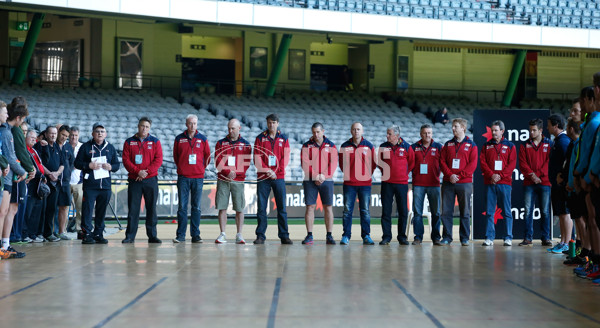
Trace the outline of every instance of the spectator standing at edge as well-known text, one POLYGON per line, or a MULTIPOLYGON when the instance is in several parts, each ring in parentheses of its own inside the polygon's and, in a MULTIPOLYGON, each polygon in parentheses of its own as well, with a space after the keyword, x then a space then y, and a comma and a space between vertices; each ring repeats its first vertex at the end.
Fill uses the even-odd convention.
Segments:
POLYGON ((543 136, 543 122, 540 118, 529 121, 529 131, 530 139, 526 142, 520 145, 519 154, 519 168, 524 177, 524 194, 525 222, 524 239, 518 246, 527 246, 532 245, 533 233, 533 213, 536 202, 536 198, 539 201, 541 218, 541 236, 542 246, 552 245, 550 231, 551 222, 550 213, 550 200, 551 184, 549 178, 549 165, 550 153, 552 146, 552 141, 543 136))
POLYGON ((370 235, 370 205, 371 195, 372 175, 376 167, 376 154, 373 144, 363 137, 363 125, 357 122, 351 125, 351 131, 352 137, 341 145, 339 153, 339 166, 344 174, 343 193, 344 208, 343 213, 343 233, 340 245, 348 245, 351 237, 352 219, 356 197, 358 196, 360 214, 361 236, 364 245, 375 245, 370 235))
POLYGON ((163 243, 157 236, 157 222, 156 203, 159 195, 158 186, 158 170, 162 164, 163 160, 163 153, 160 140, 149 133, 152 123, 151 119, 147 117, 141 117, 138 122, 138 133, 124 141, 122 160, 124 166, 128 172, 128 213, 126 234, 121 243, 134 243, 138 228, 142 196, 144 198, 146 210, 145 228, 148 239, 148 243, 163 243))
MULTIPOLYGON (((79 240, 82 237, 80 231, 81 226, 82 208, 82 195, 83 197, 82 182, 83 182, 81 170, 74 167, 73 168, 70 179, 70 186, 72 198, 74 204, 75 210, 75 223, 67 225, 70 227, 72 226, 73 232, 77 232, 79 240)), ((73 149, 74 157, 77 157, 78 152, 82 144, 79 140, 79 135, 80 131, 78 127, 72 126, 70 130, 69 143, 73 149)))
POLYGON ((512 232, 513 222, 511 201, 512 179, 512 174, 516 166, 517 156, 516 146, 503 137, 505 127, 502 121, 498 120, 491 123, 492 139, 484 144, 482 148, 480 157, 481 169, 483 175, 486 195, 486 238, 482 246, 493 246, 493 241, 495 238, 495 218, 496 208, 501 209, 506 229, 506 234, 504 238, 504 246, 512 246, 512 232))
POLYGON ((326 229, 326 244, 331 245, 335 245, 335 241, 332 235, 333 223, 333 176, 338 165, 338 152, 334 143, 324 135, 325 131, 321 122, 316 122, 311 126, 312 136, 310 140, 303 144, 301 151, 301 163, 305 178, 303 182, 303 187, 305 195, 305 220, 307 231, 307 235, 301 244, 313 244, 314 211, 316 207, 318 195, 320 195, 324 213, 324 218, 326 229))
POLYGON ((273 190, 277 210, 278 228, 278 236, 283 244, 294 244, 289 237, 286 207, 285 170, 290 160, 290 148, 287 136, 278 129, 279 123, 279 116, 276 114, 271 114, 266 117, 267 125, 267 129, 256 137, 254 145, 254 162, 257 169, 257 199, 258 201, 256 237, 253 244, 264 244, 266 237, 265 233, 267 228, 267 215, 266 210, 269 205, 268 198, 271 190, 273 190))
POLYGON ((205 170, 210 161, 210 147, 207 138, 197 130, 198 116, 191 114, 186 117, 186 130, 175 138, 173 150, 173 156, 177 169, 178 178, 177 183, 179 201, 177 214, 178 224, 176 235, 172 243, 180 243, 184 242, 187 229, 188 216, 187 215, 187 207, 191 197, 190 235, 192 239, 192 243, 202 243, 199 227, 201 215, 201 199, 205 170))
POLYGON ((46 130, 46 137, 47 144, 43 145, 39 141, 34 147, 42 159, 45 174, 48 179, 51 192, 45 200, 45 210, 42 215, 43 229, 42 233, 44 238, 51 242, 57 242, 61 239, 54 234, 54 220, 57 210, 59 194, 62 184, 61 178, 64 167, 64 157, 56 141, 57 139, 58 131, 55 126, 48 126, 46 130))
POLYGON ((427 196, 431 217, 431 239, 435 245, 439 245, 441 237, 440 234, 440 201, 441 197, 440 178, 441 169, 440 164, 442 145, 434 141, 432 125, 427 124, 423 124, 420 129, 421 140, 410 146, 414 152, 414 165, 412 173, 413 197, 413 222, 414 226, 415 240, 423 241, 424 227, 422 214, 424 205, 425 196, 427 196))
POLYGON ((472 178, 477 165, 478 152, 476 144, 468 137, 465 135, 467 127, 467 121, 461 118, 457 118, 452 120, 452 130, 455 137, 447 141, 442 148, 442 154, 440 162, 441 171, 444 175, 441 189, 442 195, 442 215, 441 220, 443 224, 442 240, 437 245, 443 246, 448 245, 452 242, 453 218, 455 199, 457 197, 459 206, 460 218, 460 227, 459 234, 461 245, 468 246, 470 237, 470 218, 471 198, 473 190, 472 178))
POLYGON ((106 212, 111 196, 111 172, 118 172, 120 165, 115 148, 105 139, 107 135, 107 131, 102 123, 97 122, 93 125, 92 139, 82 145, 78 153, 74 164, 75 168, 82 170, 83 177, 82 229, 84 236, 81 244, 106 244, 109 242, 103 236, 105 226, 104 221, 106 212), (94 225, 92 228, 92 213, 95 207, 94 225))
POLYGON ((215 162, 218 172, 217 189, 215 203, 218 214, 220 229, 220 234, 215 241, 215 243, 227 243, 226 236, 227 211, 230 194, 232 200, 236 223, 236 244, 245 244, 245 240, 242 235, 244 220, 245 199, 244 184, 246 173, 251 163, 252 147, 250 143, 240 135, 240 122, 236 119, 231 119, 228 123, 228 135, 224 138, 218 141, 215 147, 215 162))
MULTIPOLYGON (((381 192, 382 212, 381 223, 383 234, 380 245, 388 245, 393 237, 391 229, 392 224, 391 220, 394 197, 396 202, 398 218, 397 235, 397 239, 401 245, 409 245, 408 238, 406 234, 407 221, 408 217, 408 205, 407 201, 408 187, 408 175, 412 171, 414 164, 414 152, 409 143, 400 137, 400 129, 397 125, 392 125, 387 128, 386 135, 387 141, 381 144, 378 150, 378 158, 377 162, 382 174, 381 179, 381 192)), ((413 245, 419 245, 423 239, 414 238, 413 245)))

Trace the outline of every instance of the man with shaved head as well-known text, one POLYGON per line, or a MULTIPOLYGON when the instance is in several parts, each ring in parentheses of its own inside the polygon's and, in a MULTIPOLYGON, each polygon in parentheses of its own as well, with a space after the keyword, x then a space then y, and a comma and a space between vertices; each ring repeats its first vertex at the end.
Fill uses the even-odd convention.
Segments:
POLYGON ((187 210, 188 203, 191 195, 191 220, 190 234, 192 239, 192 243, 202 243, 199 227, 201 212, 201 199, 205 170, 210 161, 210 148, 207 137, 197 131, 198 117, 193 114, 189 114, 186 118, 186 130, 177 136, 174 141, 173 154, 174 161, 177 167, 177 171, 178 177, 177 184, 179 200, 177 216, 178 225, 176 235, 172 243, 184 243, 188 223, 187 210))
POLYGON ((214 243, 226 243, 227 241, 225 232, 227 220, 227 212, 230 195, 235 213, 237 233, 236 236, 236 244, 246 244, 242 235, 242 231, 244 219, 245 197, 244 190, 244 183, 246 176, 246 172, 250 165, 251 160, 252 148, 251 144, 240 135, 240 122, 236 119, 231 119, 228 124, 228 135, 224 138, 218 141, 215 147, 215 163, 218 173, 217 189, 215 203, 218 214, 220 229, 220 234, 214 243))
POLYGON ((374 243, 370 235, 370 219, 369 204, 371 196, 371 188, 372 174, 376 166, 375 160, 376 156, 374 147, 372 143, 363 138, 363 127, 361 123, 356 122, 351 127, 351 131, 352 137, 341 145, 339 153, 339 165, 344 174, 343 195, 344 202, 343 221, 343 234, 340 245, 348 245, 351 237, 352 217, 356 197, 358 196, 360 212, 361 236, 365 245, 373 245, 374 243))

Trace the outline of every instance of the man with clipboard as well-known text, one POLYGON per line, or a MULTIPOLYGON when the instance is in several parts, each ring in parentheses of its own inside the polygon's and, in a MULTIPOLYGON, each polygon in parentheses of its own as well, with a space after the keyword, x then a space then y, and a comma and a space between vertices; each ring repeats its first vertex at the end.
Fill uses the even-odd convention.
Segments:
POLYGON ((82 229, 84 236, 81 244, 106 244, 109 242, 103 237, 105 213, 111 197, 111 179, 110 172, 117 172, 121 166, 115 148, 105 140, 107 133, 106 129, 102 123, 97 122, 93 126, 92 139, 82 145, 78 153, 74 163, 75 168, 82 170, 83 177, 82 229), (94 225, 92 228, 92 212, 95 208, 94 225))

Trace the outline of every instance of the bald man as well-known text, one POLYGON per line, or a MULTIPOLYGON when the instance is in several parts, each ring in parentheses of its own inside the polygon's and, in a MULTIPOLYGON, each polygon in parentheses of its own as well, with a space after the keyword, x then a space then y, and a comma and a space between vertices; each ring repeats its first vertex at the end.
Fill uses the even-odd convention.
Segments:
POLYGON ((339 165, 344 174, 343 193, 344 204, 343 217, 343 234, 340 245, 348 245, 351 237, 352 218, 355 201, 358 195, 360 213, 361 235, 364 245, 373 245, 374 243, 370 235, 370 218, 369 205, 371 197, 371 188, 372 174, 376 167, 375 159, 376 159, 375 149, 372 143, 363 138, 363 128, 362 124, 357 122, 351 126, 351 133, 352 137, 341 145, 339 153, 339 165))
POLYGON ((228 124, 228 135, 224 138, 218 141, 215 147, 215 163, 218 173, 217 190, 215 203, 217 208, 220 228, 220 234, 214 242, 219 244, 227 242, 225 230, 227 221, 227 211, 231 194, 233 209, 235 213, 237 233, 236 236, 236 244, 246 244, 242 235, 242 231, 244 220, 245 196, 244 191, 244 183, 246 176, 246 172, 250 165, 251 160, 252 148, 251 144, 240 135, 240 122, 236 119, 231 119, 228 124))

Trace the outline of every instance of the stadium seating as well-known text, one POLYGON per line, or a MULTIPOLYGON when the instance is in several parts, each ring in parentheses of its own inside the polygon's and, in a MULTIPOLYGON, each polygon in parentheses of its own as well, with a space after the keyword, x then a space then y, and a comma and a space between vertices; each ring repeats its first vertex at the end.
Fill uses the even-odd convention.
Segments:
POLYGON ((592 0, 455 0, 362 0, 358 1, 312 0, 301 1, 263 0, 234 0, 240 2, 256 4, 293 7, 320 10, 329 10, 375 14, 437 19, 526 25, 553 26, 573 28, 589 28, 596 29, 600 28, 598 21, 582 18, 600 14, 600 4, 592 0))

